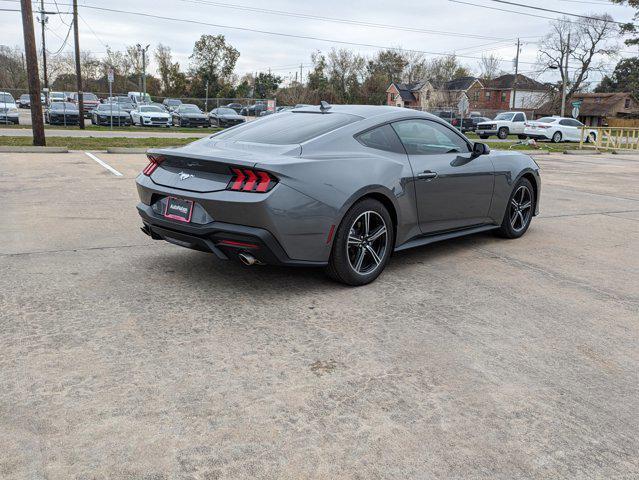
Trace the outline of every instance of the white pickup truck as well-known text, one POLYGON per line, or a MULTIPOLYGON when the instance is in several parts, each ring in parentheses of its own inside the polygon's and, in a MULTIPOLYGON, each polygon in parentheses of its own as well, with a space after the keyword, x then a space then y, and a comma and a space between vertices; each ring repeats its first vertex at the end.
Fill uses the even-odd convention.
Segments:
POLYGON ((527 119, 525 112, 503 112, 499 114, 491 121, 477 124, 476 132, 481 139, 485 139, 491 136, 496 136, 500 139, 506 139, 510 135, 517 135, 519 139, 525 139, 524 130, 527 119))

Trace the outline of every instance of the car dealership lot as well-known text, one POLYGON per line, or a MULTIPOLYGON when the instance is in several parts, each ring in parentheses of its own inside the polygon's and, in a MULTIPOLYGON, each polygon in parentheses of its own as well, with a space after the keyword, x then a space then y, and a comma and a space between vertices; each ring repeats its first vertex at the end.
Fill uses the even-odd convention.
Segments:
POLYGON ((522 239, 511 241, 480 235, 397 254, 377 282, 354 290, 329 282, 319 270, 246 267, 148 238, 139 231, 134 177, 145 165, 145 156, 94 154, 114 170, 109 170, 83 152, 56 155, 0 153, 0 196, 4 218, 0 232, 0 473, 2 478, 533 478, 632 478, 639 474, 639 349, 639 255, 639 155, 542 156, 542 212, 522 239))

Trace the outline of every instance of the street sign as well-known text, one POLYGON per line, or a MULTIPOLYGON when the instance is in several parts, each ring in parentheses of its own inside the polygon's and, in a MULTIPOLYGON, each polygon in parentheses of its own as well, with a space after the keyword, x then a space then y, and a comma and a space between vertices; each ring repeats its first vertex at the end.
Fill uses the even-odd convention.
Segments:
POLYGON ((109 83, 113 83, 114 81, 114 70, 111 68, 108 70, 107 77, 109 83))
POLYGON ((580 110, 578 106, 573 106, 572 113, 573 118, 577 119, 579 116, 579 114, 580 110))
POLYGON ((267 100, 267 110, 270 112, 275 113, 276 108, 276 104, 275 100, 267 100))
POLYGON ((459 99, 457 107, 459 112, 462 116, 468 111, 470 105, 469 104, 469 100, 466 94, 462 93, 459 99))

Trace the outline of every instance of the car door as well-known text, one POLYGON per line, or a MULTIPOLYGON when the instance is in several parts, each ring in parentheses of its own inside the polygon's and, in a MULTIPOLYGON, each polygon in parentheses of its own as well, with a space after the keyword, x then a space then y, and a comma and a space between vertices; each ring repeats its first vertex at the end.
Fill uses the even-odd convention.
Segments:
POLYGON ((511 133, 516 134, 523 134, 525 126, 525 121, 526 119, 523 113, 516 113, 513 118, 512 124, 513 126, 511 133))
POLYGON ((419 222, 421 231, 426 234, 458 229, 486 223, 492 198, 494 182, 494 167, 489 155, 474 156, 469 142, 452 128, 434 120, 424 119, 410 119, 394 122, 392 125, 406 149, 413 171, 419 222))
POLYGON ((562 135, 563 140, 568 141, 577 141, 579 133, 577 128, 571 119, 561 119, 559 122, 560 128, 562 135))

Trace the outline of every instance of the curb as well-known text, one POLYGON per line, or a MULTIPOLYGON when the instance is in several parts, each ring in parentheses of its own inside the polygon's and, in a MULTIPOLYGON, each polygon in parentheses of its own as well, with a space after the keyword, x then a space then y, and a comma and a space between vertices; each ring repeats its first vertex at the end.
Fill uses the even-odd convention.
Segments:
MULTIPOLYGON (((541 155, 550 155, 551 152, 547 150, 535 151, 536 150, 529 151, 521 150, 519 151, 528 155, 536 156, 541 155)), ((511 151, 513 150, 515 149, 511 149, 511 151)))
POLYGON ((594 150, 565 150, 563 153, 567 155, 601 155, 602 152, 594 150))
POLYGON ((0 152, 5 153, 68 153, 68 147, 59 147, 37 146, 0 146, 0 152))
POLYGON ((107 147, 106 152, 112 154, 145 154, 148 150, 148 148, 121 147, 107 147))

